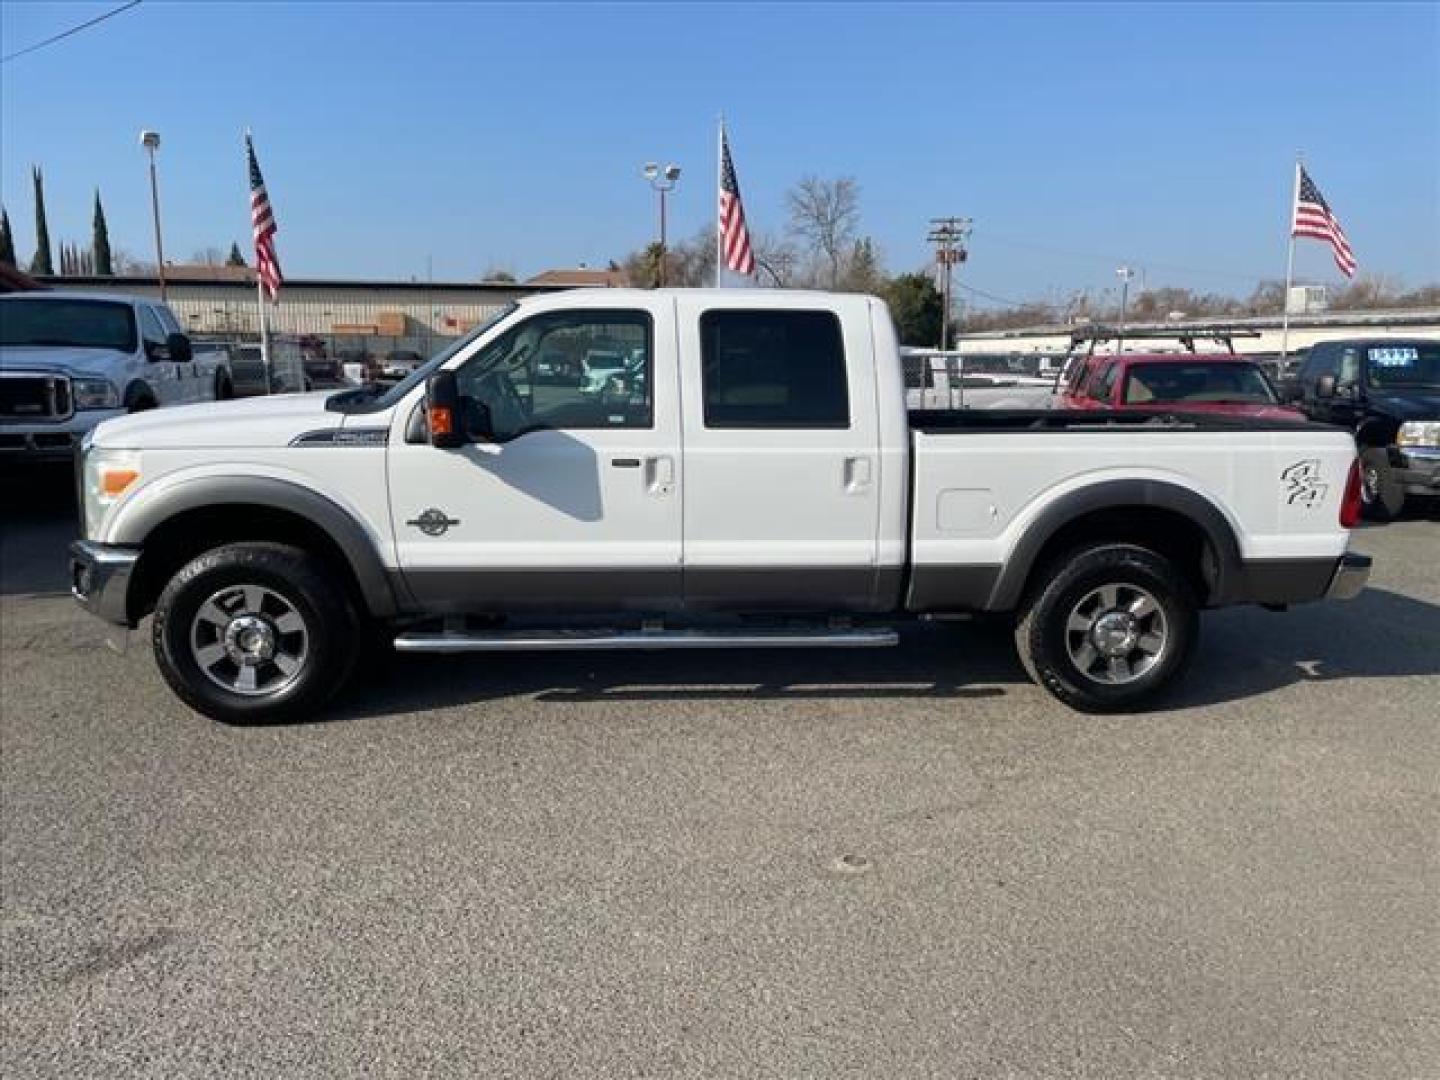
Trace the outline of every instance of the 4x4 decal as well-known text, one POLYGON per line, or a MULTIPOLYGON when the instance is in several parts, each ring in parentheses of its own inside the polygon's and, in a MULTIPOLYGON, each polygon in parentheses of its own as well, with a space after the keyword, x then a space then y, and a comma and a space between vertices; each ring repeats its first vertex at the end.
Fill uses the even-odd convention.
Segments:
POLYGON ((1312 509, 1322 502, 1328 489, 1328 485, 1322 482, 1320 463, 1318 459, 1307 459, 1293 464, 1281 472, 1280 478, 1285 488, 1287 503, 1291 505, 1302 505, 1312 509))

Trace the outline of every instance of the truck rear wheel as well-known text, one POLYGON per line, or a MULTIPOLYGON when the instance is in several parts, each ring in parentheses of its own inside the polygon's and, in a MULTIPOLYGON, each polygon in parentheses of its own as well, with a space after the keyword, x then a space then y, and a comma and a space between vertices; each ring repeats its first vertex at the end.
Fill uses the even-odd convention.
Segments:
POLYGON ((1102 544, 1074 550, 1048 566, 1020 609, 1014 637, 1021 660, 1029 676, 1066 705, 1089 712, 1117 711, 1136 706, 1173 682, 1190 662, 1198 636, 1198 606, 1190 584, 1171 561, 1148 549, 1126 544, 1102 544))
POLYGON ((349 677, 356 654, 360 621, 344 588, 321 560, 300 548, 270 543, 241 543, 210 550, 185 565, 164 588, 155 608, 152 637, 157 663, 168 684, 189 706, 218 721, 239 724, 264 723, 312 717, 349 677))
POLYGON ((1382 446, 1365 450, 1361 457, 1361 489, 1362 511, 1367 519, 1378 522, 1387 522, 1398 516, 1403 508, 1405 495, 1391 468, 1387 451, 1382 446))

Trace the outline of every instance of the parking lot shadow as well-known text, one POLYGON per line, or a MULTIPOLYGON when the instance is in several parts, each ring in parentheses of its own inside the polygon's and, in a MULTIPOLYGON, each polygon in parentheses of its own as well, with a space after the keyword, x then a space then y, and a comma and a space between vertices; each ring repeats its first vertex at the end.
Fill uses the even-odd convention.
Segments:
MULTIPOLYGON (((554 704, 744 700, 905 699, 959 700, 1000 697, 1027 680, 1016 658, 1006 622, 982 618, 973 622, 907 628, 899 648, 874 650, 798 650, 679 653, 653 652, 494 654, 467 657, 396 656, 386 672, 373 674, 341 701, 326 719, 387 716, 521 695, 554 704)), ((1209 613, 1203 621, 1200 650, 1187 677, 1152 707, 1153 712, 1204 707, 1266 694, 1302 682, 1440 675, 1440 606, 1374 587, 1353 601, 1300 606, 1283 615, 1249 607, 1209 613)))

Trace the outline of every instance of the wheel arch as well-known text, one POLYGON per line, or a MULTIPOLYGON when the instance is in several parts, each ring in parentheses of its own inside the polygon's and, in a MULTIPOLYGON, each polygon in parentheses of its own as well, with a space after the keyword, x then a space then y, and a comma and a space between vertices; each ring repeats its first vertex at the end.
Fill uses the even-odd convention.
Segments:
POLYGON ((1149 546, 1179 562, 1204 604, 1224 604, 1244 576, 1240 545, 1230 522, 1216 504, 1194 490, 1172 483, 1149 479, 1119 479, 1098 483, 1061 496, 1039 513, 1014 546, 993 588, 987 609, 1001 611, 1015 609, 1041 569, 1065 550, 1086 542, 1116 541, 1149 546))
POLYGON ((287 542, 319 552, 335 565, 363 610, 383 619, 398 611, 390 576, 370 535, 350 513, 327 497, 292 482, 271 477, 207 476, 157 488, 152 493, 140 492, 108 530, 108 543, 142 548, 127 602, 131 619, 137 620, 149 611, 171 574, 196 554, 222 544, 250 541, 287 542))

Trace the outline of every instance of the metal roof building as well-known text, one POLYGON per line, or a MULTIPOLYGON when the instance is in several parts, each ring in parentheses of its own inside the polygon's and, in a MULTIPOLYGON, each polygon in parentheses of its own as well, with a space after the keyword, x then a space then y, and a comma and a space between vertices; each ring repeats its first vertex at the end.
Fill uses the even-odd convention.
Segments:
MULTIPOLYGON (((565 286, 508 283, 360 281, 337 279, 286 279, 277 304, 268 306, 270 329, 275 334, 340 339, 380 339, 375 343, 397 342, 393 347, 416 347, 428 341, 458 337, 516 298, 565 286)), ((176 267, 166 267, 166 300, 189 332, 200 336, 252 338, 259 334, 259 313, 254 271, 244 266, 176 267)), ((155 276, 135 277, 66 276, 42 278, 46 286, 159 297, 159 285, 155 276)))

